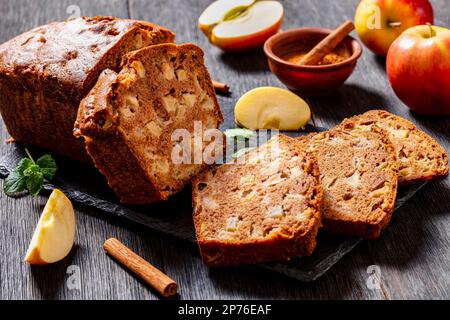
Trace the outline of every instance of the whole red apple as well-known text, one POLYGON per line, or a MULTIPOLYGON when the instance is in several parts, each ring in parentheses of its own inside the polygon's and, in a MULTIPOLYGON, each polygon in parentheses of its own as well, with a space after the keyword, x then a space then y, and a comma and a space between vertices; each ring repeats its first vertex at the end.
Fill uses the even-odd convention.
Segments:
POLYGON ((445 28, 427 25, 413 27, 407 30, 392 44, 387 56, 387 71, 391 85, 397 95, 410 109, 420 114, 429 115, 450 115, 450 30, 445 28))
POLYGON ((393 42, 402 32, 411 27, 428 23, 433 24, 433 8, 428 0, 362 0, 357 9, 355 16, 355 24, 356 30, 362 42, 372 51, 376 54, 382 56, 386 56, 389 48, 393 42))

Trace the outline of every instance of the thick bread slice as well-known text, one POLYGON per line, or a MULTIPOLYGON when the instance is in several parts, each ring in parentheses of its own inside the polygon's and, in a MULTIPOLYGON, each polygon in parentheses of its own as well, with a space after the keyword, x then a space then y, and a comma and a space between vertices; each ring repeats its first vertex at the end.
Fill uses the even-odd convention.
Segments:
POLYGON ((322 220, 324 228, 331 233, 361 237, 372 239, 378 237, 382 229, 386 227, 390 220, 394 207, 397 188, 397 161, 394 148, 384 132, 380 129, 374 126, 368 131, 361 131, 349 121, 344 128, 336 128, 329 131, 298 138, 309 146, 308 150, 316 152, 319 164, 321 175, 320 179, 324 194, 324 200, 322 214, 322 220))
POLYGON ((416 182, 430 180, 434 178, 442 177, 448 175, 448 156, 445 150, 431 137, 419 129, 412 123, 405 119, 382 110, 372 110, 360 115, 355 116, 348 120, 344 120, 343 124, 345 125, 346 121, 354 122, 362 128, 369 128, 374 124, 387 131, 388 135, 396 150, 399 163, 399 184, 410 184, 416 182))
POLYGON ((133 52, 126 56, 122 71, 118 74, 112 71, 105 71, 95 87, 81 103, 75 129, 75 135, 84 137, 88 152, 97 167, 106 177, 110 185, 123 203, 140 204, 164 200, 180 190, 200 171, 207 165, 203 159, 194 159, 195 148, 200 148, 201 157, 206 144, 201 142, 194 145, 196 137, 202 139, 205 131, 219 126, 223 119, 209 74, 203 63, 203 51, 195 45, 164 44, 149 47, 133 52), (187 135, 173 140, 176 130, 187 135), (180 160, 171 156, 182 153, 188 157, 180 160), (187 153, 194 144, 192 154, 187 153))
POLYGON ((322 193, 319 183, 319 172, 316 159, 313 154, 307 152, 302 144, 294 139, 281 135, 273 138, 267 143, 230 163, 207 170, 193 180, 193 195, 194 217, 197 239, 204 262, 210 266, 228 266, 276 260, 288 260, 293 257, 312 254, 316 244, 316 236, 320 223, 320 208, 322 200, 322 193))

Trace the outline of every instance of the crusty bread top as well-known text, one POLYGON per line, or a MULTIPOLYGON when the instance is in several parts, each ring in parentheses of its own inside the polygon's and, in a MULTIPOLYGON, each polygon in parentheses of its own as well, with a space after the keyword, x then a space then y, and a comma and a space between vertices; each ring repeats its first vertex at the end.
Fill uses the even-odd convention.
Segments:
POLYGON ((286 136, 279 135, 267 143, 230 163, 207 170, 194 179, 193 186, 194 218, 198 240, 200 244, 211 241, 216 242, 243 244, 256 243, 262 243, 279 239, 296 239, 318 225, 320 221, 320 209, 322 194, 319 182, 319 172, 315 156, 307 152, 302 144, 293 139, 286 136))
POLYGON ((316 152, 319 164, 319 169, 321 173, 321 183, 324 194, 324 201, 322 215, 324 222, 341 221, 358 224, 362 223, 383 228, 388 221, 395 205, 397 186, 397 162, 394 149, 386 134, 380 129, 374 126, 370 131, 359 131, 354 124, 348 122, 345 128, 336 128, 329 131, 298 138, 308 145, 310 151, 316 152))
POLYGON ((369 128, 374 124, 386 131, 397 152, 399 164, 399 184, 407 184, 422 181, 444 176, 448 175, 448 157, 446 151, 431 137, 419 129, 411 122, 403 118, 382 110, 372 110, 360 115, 355 116, 348 120, 344 120, 343 126, 349 121, 355 123, 359 126, 369 128))
POLYGON ((83 136, 87 139, 96 136, 105 134, 107 132, 103 128, 105 127, 106 121, 108 121, 107 128, 111 128, 111 122, 118 117, 117 116, 112 107, 111 102, 114 98, 113 86, 117 79, 117 73, 109 69, 105 69, 100 75, 97 82, 86 97, 81 101, 74 127, 74 136, 78 138, 83 136))
POLYGON ((20 82, 33 88, 40 81, 50 94, 57 92, 63 87, 68 97, 75 97, 81 100, 93 86, 102 70, 108 68, 118 71, 123 53, 152 44, 173 41, 174 35, 171 31, 148 22, 108 17, 82 17, 62 22, 55 22, 35 28, 14 38, 0 46, 0 75, 6 75, 11 78, 19 78, 20 82))
POLYGON ((206 165, 204 149, 209 143, 202 133, 209 129, 216 129, 224 119, 222 115, 209 74, 203 62, 203 52, 199 47, 192 44, 177 45, 173 44, 161 44, 147 47, 131 52, 124 58, 123 69, 117 74, 112 71, 103 72, 97 84, 86 98, 81 103, 75 127, 75 136, 82 136, 88 141, 108 134, 125 143, 147 175, 149 180, 161 194, 163 199, 179 191, 206 165), (172 157, 183 153, 190 157, 185 161, 177 161, 172 157), (176 129, 186 133, 189 137, 174 137, 176 129), (194 139, 205 139, 201 145, 194 146, 194 139), (198 155, 203 158, 197 159, 198 155))

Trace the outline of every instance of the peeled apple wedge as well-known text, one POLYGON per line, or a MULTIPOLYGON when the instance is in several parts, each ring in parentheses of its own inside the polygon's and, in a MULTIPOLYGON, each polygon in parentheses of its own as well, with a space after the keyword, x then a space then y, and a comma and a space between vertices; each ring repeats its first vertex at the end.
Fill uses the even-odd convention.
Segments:
POLYGON ((262 46, 266 40, 280 29, 283 20, 284 10, 282 5, 277 1, 232 0, 219 0, 210 5, 202 14, 199 19, 199 24, 200 28, 209 39, 211 43, 226 51, 243 51, 248 50, 262 46))
POLYGON ((235 119, 237 124, 244 127, 252 130, 265 129, 275 129, 289 131, 294 131, 304 127, 311 118, 311 112, 307 103, 297 95, 287 90, 275 87, 261 87, 249 91, 242 96, 238 101, 235 107, 235 119))
POLYGON ((35 265, 44 265, 56 262, 65 258, 69 253, 74 244, 75 234, 75 217, 73 207, 70 200, 58 189, 54 189, 48 200, 35 230, 24 260, 29 263, 35 265))

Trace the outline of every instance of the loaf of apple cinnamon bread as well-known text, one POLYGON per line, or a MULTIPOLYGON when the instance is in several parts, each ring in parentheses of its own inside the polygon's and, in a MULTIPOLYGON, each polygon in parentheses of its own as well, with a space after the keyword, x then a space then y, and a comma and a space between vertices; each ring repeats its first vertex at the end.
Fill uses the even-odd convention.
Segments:
POLYGON ((216 156, 204 151, 209 142, 203 140, 206 130, 218 128, 223 118, 209 74, 203 62, 203 51, 197 46, 190 44, 177 45, 173 44, 161 44, 144 48, 130 53, 124 58, 123 67, 119 73, 109 70, 103 72, 96 85, 81 103, 75 127, 75 135, 84 138, 88 152, 97 167, 106 177, 108 182, 123 203, 142 204, 165 200, 188 184, 193 177, 204 168, 211 159, 200 158, 195 160, 194 149, 199 148, 199 155, 216 156), (183 159, 178 159, 178 154, 183 154, 183 159), (179 138, 176 132, 183 133, 179 138), (201 142, 196 144, 198 137, 201 142))
POLYGON ((128 52, 150 45, 174 41, 174 35, 171 31, 147 22, 109 17, 81 17, 67 21, 51 23, 24 33, 5 43, 0 46, 0 111, 10 135, 17 141, 45 148, 59 154, 78 160, 90 161, 82 141, 73 137, 73 127, 80 102, 95 84, 101 72, 107 68, 118 71, 123 56, 128 52))
POLYGON ((193 180, 193 194, 194 220, 197 239, 204 262, 210 266, 230 266, 276 260, 288 260, 297 256, 310 255, 316 246, 316 237, 320 224, 320 214, 322 198, 317 161, 314 155, 306 151, 303 145, 296 140, 280 134, 260 147, 227 164, 205 170, 193 180))

